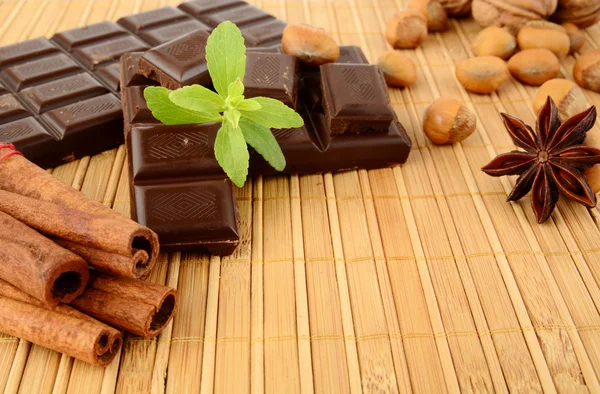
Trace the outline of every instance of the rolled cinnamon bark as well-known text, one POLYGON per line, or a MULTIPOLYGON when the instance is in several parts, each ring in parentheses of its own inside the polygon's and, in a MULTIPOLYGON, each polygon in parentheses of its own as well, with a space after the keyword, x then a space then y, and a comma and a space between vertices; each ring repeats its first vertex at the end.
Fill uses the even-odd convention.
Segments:
POLYGON ((124 218, 103 217, 49 202, 6 191, 0 189, 0 212, 4 212, 32 228, 42 233, 93 249, 127 257, 123 258, 110 259, 101 253, 95 253, 82 251, 86 256, 81 255, 91 265, 100 270, 104 270, 108 267, 109 273, 136 278, 147 277, 156 260, 156 256, 150 257, 148 253, 157 252, 159 248, 157 236, 149 229, 124 218), (156 243, 152 246, 149 242, 156 243))
POLYGON ((109 363, 117 353, 122 343, 122 336, 121 332, 82 313, 66 305, 60 304, 52 308, 45 306, 43 303, 4 281, 0 279, 0 331, 31 341, 45 347, 94 364, 105 365, 109 363), (11 321, 7 319, 6 312, 14 316, 18 310, 29 311, 16 322, 12 322, 9 329, 4 327, 11 321), (5 298, 29 305, 30 307, 3 302, 5 298), (32 327, 39 326, 41 321, 44 325, 40 332, 33 332, 32 327), (67 333, 77 330, 77 335, 71 337, 63 338, 67 333), (5 309, 18 305, 19 310, 5 309), (61 319, 57 314, 67 317, 59 322, 55 320, 61 319), (75 320, 82 322, 77 324, 75 320))
POLYGON ((147 338, 155 337, 163 330, 172 318, 176 310, 176 290, 168 287, 143 281, 124 278, 113 277, 100 273, 91 270, 87 289, 82 295, 71 302, 71 306, 105 323, 131 333, 147 338))
POLYGON ((0 212, 0 277, 13 285, 46 304, 52 306, 56 305, 60 302, 69 302, 82 293, 88 281, 89 275, 88 264, 79 256, 63 248, 9 215, 0 212))
MULTIPOLYGON (((38 200, 49 202, 69 208, 81 211, 108 219, 120 220, 134 225, 141 229, 145 228, 98 202, 53 177, 48 173, 22 156, 18 155, 13 155, 0 161, 0 189, 38 200)), ((142 237, 134 240, 133 249, 140 249, 146 251, 149 257, 149 265, 153 265, 158 255, 159 250, 158 237, 153 231, 144 232, 142 237)), ((13 152, 10 148, 0 148, 0 157, 13 152)))

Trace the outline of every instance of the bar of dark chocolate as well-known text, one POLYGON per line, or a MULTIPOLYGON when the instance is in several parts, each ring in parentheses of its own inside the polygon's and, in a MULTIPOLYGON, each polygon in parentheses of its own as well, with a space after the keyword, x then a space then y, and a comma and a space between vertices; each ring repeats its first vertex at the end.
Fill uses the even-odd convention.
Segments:
POLYGON ((285 54, 267 53, 248 53, 247 56, 245 76, 243 82, 245 88, 244 93, 245 97, 252 97, 263 96, 273 98, 281 101, 285 104, 295 109, 296 107, 298 87, 298 75, 297 58, 293 56, 285 54))
POLYGON ((351 133, 383 132, 389 129, 394 117, 394 113, 390 105, 387 95, 387 90, 383 76, 377 66, 371 65, 341 64, 327 64, 321 66, 321 89, 323 93, 323 107, 329 130, 332 135, 351 133))
POLYGON ((37 84, 58 79, 71 74, 81 71, 81 68, 70 58, 64 54, 60 53, 56 53, 48 56, 12 66, 1 71, 0 76, 8 88, 17 92, 27 87, 37 84))
POLYGON ((139 60, 139 73, 144 76, 160 83, 160 85, 169 89, 176 89, 190 84, 210 85, 211 81, 205 57, 205 49, 209 33, 202 30, 198 30, 189 34, 156 47, 144 53, 139 60))

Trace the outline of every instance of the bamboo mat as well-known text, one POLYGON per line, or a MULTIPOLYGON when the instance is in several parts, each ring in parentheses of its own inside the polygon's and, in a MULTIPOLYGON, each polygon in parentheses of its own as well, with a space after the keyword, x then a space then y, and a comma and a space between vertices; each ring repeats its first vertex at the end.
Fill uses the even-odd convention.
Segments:
MULTIPOLYGON (((504 201, 515 179, 490 178, 479 169, 497 154, 513 148, 498 113, 503 110, 533 124, 532 98, 537 90, 509 80, 492 96, 471 95, 461 88, 454 77, 454 63, 471 56, 469 42, 480 28, 470 19, 452 22, 450 31, 433 35, 416 51, 405 51, 418 66, 419 81, 409 89, 391 91, 393 105, 413 142, 412 154, 404 167, 321 175, 256 178, 237 191, 243 240, 235 255, 225 258, 179 253, 162 255, 150 280, 179 288, 180 308, 173 322, 158 339, 150 340, 127 336, 121 355, 104 370, 14 338, 0 336, 0 385, 6 393, 212 393, 454 393, 459 392, 600 393, 600 208, 589 211, 574 203, 561 201, 549 222, 537 225, 527 199, 509 204, 504 201), (478 116, 478 131, 458 145, 433 147, 421 132, 422 113, 432 100, 444 94, 461 98, 478 116)), ((284 20, 309 23, 329 30, 340 43, 360 45, 372 63, 388 46, 382 35, 387 19, 403 6, 402 0, 253 0, 256 5, 284 20)), ((0 46, 150 9, 179 1, 141 0, 5 0, 0 2, 0 46)), ((53 170, 53 175, 121 213, 129 215, 128 180, 124 146, 53 170)), ((600 26, 588 30, 585 50, 600 47, 600 26)), ((561 74, 570 79, 575 58, 565 58, 561 74)), ((600 104, 600 95, 586 91, 590 103, 600 104)), ((600 129, 596 126, 591 137, 600 141, 600 129)))

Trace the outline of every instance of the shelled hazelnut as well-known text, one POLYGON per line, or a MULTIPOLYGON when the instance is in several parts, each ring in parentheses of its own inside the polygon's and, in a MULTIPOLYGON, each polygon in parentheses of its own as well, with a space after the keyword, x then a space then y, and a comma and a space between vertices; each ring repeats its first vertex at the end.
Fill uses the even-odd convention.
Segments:
POLYGON ((427 19, 423 12, 417 9, 406 9, 393 16, 388 22, 385 34, 387 40, 395 49, 406 49, 418 47, 427 37, 427 19))
POLYGON ((494 26, 490 26, 481 30, 474 39, 471 45, 471 49, 476 56, 496 56, 507 60, 514 52, 517 46, 516 39, 509 31, 504 28, 494 26))
POLYGON ((508 76, 508 69, 505 62, 500 58, 493 56, 483 56, 465 60, 456 65, 456 75, 459 81, 468 91, 481 94, 488 94, 494 91, 505 81, 508 76))
POLYGON ((539 89, 534 99, 533 106, 534 111, 537 113, 541 107, 546 101, 548 96, 552 97, 558 107, 559 119, 563 122, 575 115, 588 109, 589 105, 581 88, 576 84, 569 80, 557 78, 558 79, 552 79, 544 83, 539 89))
POLYGON ((580 30, 578 26, 572 23, 567 22, 561 25, 566 31, 569 37, 570 41, 570 53, 574 53, 578 51, 584 45, 585 41, 585 35, 582 30, 580 30))
POLYGON ((425 135, 435 144, 450 144, 462 141, 472 134, 475 130, 476 126, 476 117, 461 101, 455 98, 441 97, 433 102, 426 110, 424 117, 423 126, 425 135))
POLYGON ((301 61, 305 63, 317 66, 322 64, 334 62, 338 59, 340 53, 339 46, 331 36, 323 29, 304 24, 290 23, 284 28, 282 36, 282 47, 284 52, 295 56, 301 61))
POLYGON ((600 92, 600 50, 593 50, 583 53, 577 60, 573 69, 573 76, 578 85, 584 88, 599 92, 600 92))
POLYGON ((543 20, 535 20, 527 23, 519 32, 517 36, 517 42, 520 49, 543 48, 549 49, 560 59, 564 58, 569 52, 571 43, 569 37, 565 28, 554 23, 543 20))
POLYGON ((560 72, 560 63, 557 57, 550 50, 543 48, 525 49, 513 56, 508 62, 508 68, 511 74, 518 80, 529 85, 538 86, 555 77, 560 72))
POLYGON ((417 71, 415 66, 411 59, 398 51, 388 51, 383 54, 380 57, 377 64, 382 71, 387 84, 391 86, 404 87, 412 85, 417 79, 417 71))
POLYGON ((447 13, 442 4, 435 0, 433 0, 428 3, 427 8, 427 25, 428 31, 433 32, 441 32, 447 30, 449 21, 447 13))

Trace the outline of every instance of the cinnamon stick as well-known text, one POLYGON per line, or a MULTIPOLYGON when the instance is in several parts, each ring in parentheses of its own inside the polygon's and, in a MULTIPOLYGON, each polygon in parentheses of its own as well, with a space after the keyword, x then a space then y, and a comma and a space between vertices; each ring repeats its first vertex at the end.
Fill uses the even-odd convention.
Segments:
POLYGON ((50 202, 39 200, 0 189, 0 211, 45 234, 77 244, 83 247, 72 247, 82 252, 81 256, 91 265, 100 270, 105 270, 113 274, 136 278, 147 277, 155 262, 155 256, 150 257, 148 253, 159 249, 157 236, 149 229, 139 225, 132 221, 95 215, 50 202), (119 255, 125 257, 112 259, 103 252, 119 255), (97 253, 92 253, 91 249, 98 249, 97 253), (156 245, 148 245, 149 240, 156 245))
MULTIPOLYGON (((134 224, 140 228, 145 228, 98 202, 58 180, 42 169, 29 161, 21 155, 10 155, 0 161, 0 189, 38 200, 45 201, 105 218, 124 221, 134 224)), ((150 265, 154 264, 158 254, 158 236, 153 232, 149 232, 141 239, 137 239, 135 249, 141 249, 146 251, 149 257, 150 265)), ((11 149, 0 146, 0 158, 15 152, 11 149)))
POLYGON ((71 306, 105 323, 131 333, 147 338, 155 337, 163 330, 172 318, 176 308, 176 290, 168 287, 143 281, 109 276, 95 271, 91 271, 87 289, 82 295, 71 302, 71 306))
POLYGON ((30 295, 50 306, 56 305, 60 302, 69 302, 83 292, 89 277, 89 271, 88 264, 79 256, 61 247, 34 230, 10 216, 0 212, 0 277, 30 295))

